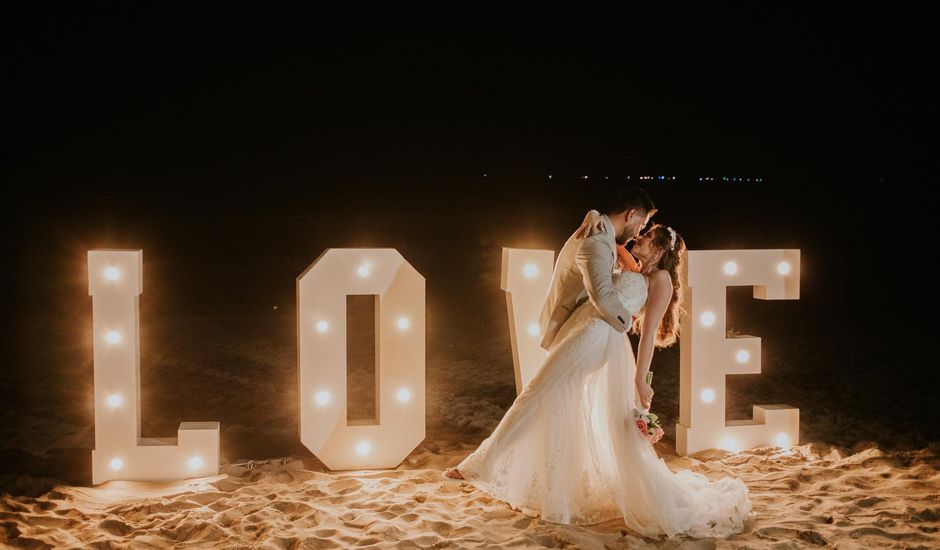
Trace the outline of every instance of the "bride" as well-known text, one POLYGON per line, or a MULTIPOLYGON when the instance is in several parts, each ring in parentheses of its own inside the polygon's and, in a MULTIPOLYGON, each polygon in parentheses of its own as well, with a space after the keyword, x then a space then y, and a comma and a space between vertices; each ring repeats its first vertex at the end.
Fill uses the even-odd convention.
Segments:
MULTIPOLYGON (((466 481, 527 514, 558 523, 589 525, 620 517, 632 529, 646 536, 724 537, 741 531, 752 509, 746 484, 733 476, 714 481, 687 469, 673 474, 635 424, 636 415, 652 397, 644 380, 650 366, 654 346, 667 347, 677 340, 682 292, 680 275, 686 243, 673 229, 656 224, 638 238, 630 254, 619 246, 621 272, 614 271, 613 286, 624 307, 638 317, 633 328, 643 327, 639 345, 639 370, 628 338, 602 319, 589 299, 579 306, 562 326, 539 371, 517 397, 490 437, 445 476, 466 481), (645 398, 639 395, 637 388, 648 390, 645 398)), ((597 222, 590 214, 585 224, 597 222)))

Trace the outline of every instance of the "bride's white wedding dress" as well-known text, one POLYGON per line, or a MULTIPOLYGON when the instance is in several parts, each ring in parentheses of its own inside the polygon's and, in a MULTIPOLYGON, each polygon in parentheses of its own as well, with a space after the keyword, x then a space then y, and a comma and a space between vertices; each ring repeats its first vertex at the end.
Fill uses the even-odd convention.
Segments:
MULTIPOLYGON (((561 328, 541 368, 516 399, 492 434, 456 467, 468 482, 526 513, 552 522, 587 525, 622 517, 627 526, 646 536, 661 536, 724 537, 742 530, 751 509, 747 486, 738 478, 729 477, 713 481, 688 469, 673 473, 635 426, 634 409, 641 409, 634 386, 636 365, 629 339, 604 321, 589 300, 578 307, 561 328)), ((647 302, 648 278, 639 273, 628 271, 614 275, 614 286, 625 307, 634 314, 647 302)))

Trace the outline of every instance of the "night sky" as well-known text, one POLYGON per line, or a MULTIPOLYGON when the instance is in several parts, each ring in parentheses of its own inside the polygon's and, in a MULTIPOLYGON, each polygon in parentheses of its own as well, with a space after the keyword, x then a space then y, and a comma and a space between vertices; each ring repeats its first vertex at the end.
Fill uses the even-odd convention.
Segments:
MULTIPOLYGON (((397 247, 427 278, 429 318, 443 326, 490 322, 494 335, 505 333, 505 302, 498 285, 501 246, 560 248, 588 208, 600 208, 612 191, 648 175, 677 178, 643 182, 661 210, 656 219, 676 226, 692 248, 801 248, 803 291, 799 303, 753 305, 745 293, 728 295, 758 330, 777 331, 833 362, 825 384, 850 385, 863 370, 873 381, 859 399, 878 395, 878 382, 909 386, 911 398, 881 406, 903 407, 910 423, 937 412, 929 397, 912 393, 937 381, 927 325, 915 317, 933 314, 926 193, 936 132, 935 49, 924 13, 738 7, 722 11, 680 8, 612 13, 531 12, 521 17, 498 11, 440 13, 437 20, 390 14, 263 13, 164 2, 143 8, 76 5, 8 16, 4 58, 6 152, 1 306, 11 329, 0 338, 12 360, 0 387, 16 402, 38 347, 74 346, 81 357, 60 376, 90 367, 90 346, 82 340, 91 316, 84 255, 91 248, 144 248, 142 312, 151 324, 194 315, 269 315, 274 305, 293 314, 296 276, 327 247, 397 247), (46 340, 49 320, 63 328, 46 340)), ((428 350, 448 349, 453 343, 436 341, 430 324, 428 350)))

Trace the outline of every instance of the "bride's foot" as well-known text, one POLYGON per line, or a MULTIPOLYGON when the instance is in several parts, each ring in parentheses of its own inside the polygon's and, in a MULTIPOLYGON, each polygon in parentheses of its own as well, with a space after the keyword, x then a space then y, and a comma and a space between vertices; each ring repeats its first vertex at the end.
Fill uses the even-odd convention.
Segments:
POLYGON ((464 479, 464 478, 457 468, 450 468, 445 472, 445 476, 454 479, 464 479))

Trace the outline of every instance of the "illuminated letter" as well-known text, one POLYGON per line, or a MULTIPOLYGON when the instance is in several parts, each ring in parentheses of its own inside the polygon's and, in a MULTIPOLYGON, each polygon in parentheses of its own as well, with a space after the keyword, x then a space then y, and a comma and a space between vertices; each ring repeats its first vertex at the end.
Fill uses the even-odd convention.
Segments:
POLYGON ((548 293, 552 275, 554 253, 549 250, 516 249, 503 247, 501 287, 506 293, 507 306, 517 394, 523 389, 534 376, 548 353, 539 345, 541 337, 538 324, 540 310, 548 293))
POLYGON ((753 419, 725 421, 725 375, 760 373, 761 339, 753 336, 726 337, 726 286, 753 286, 755 299, 799 299, 800 250, 710 250, 705 251, 689 251, 686 264, 684 307, 690 313, 682 318, 680 346, 680 416, 676 432, 676 447, 679 454, 684 455, 710 448, 737 450, 764 445, 787 447, 799 444, 799 410, 786 404, 753 405, 753 419))
POLYGON ((142 291, 142 250, 93 250, 88 252, 89 293, 92 297, 93 329, 95 431, 95 447, 92 451, 92 483, 97 484, 110 480, 171 480, 219 474, 220 422, 181 422, 177 438, 142 438, 140 427, 139 376, 140 364, 139 341, 139 296, 142 291))
POLYGON ((425 438, 425 280, 395 249, 328 249, 297 278, 298 357, 301 442, 331 470, 382 468, 395 468, 425 438), (376 419, 347 421, 346 356, 346 295, 376 295, 376 419))

